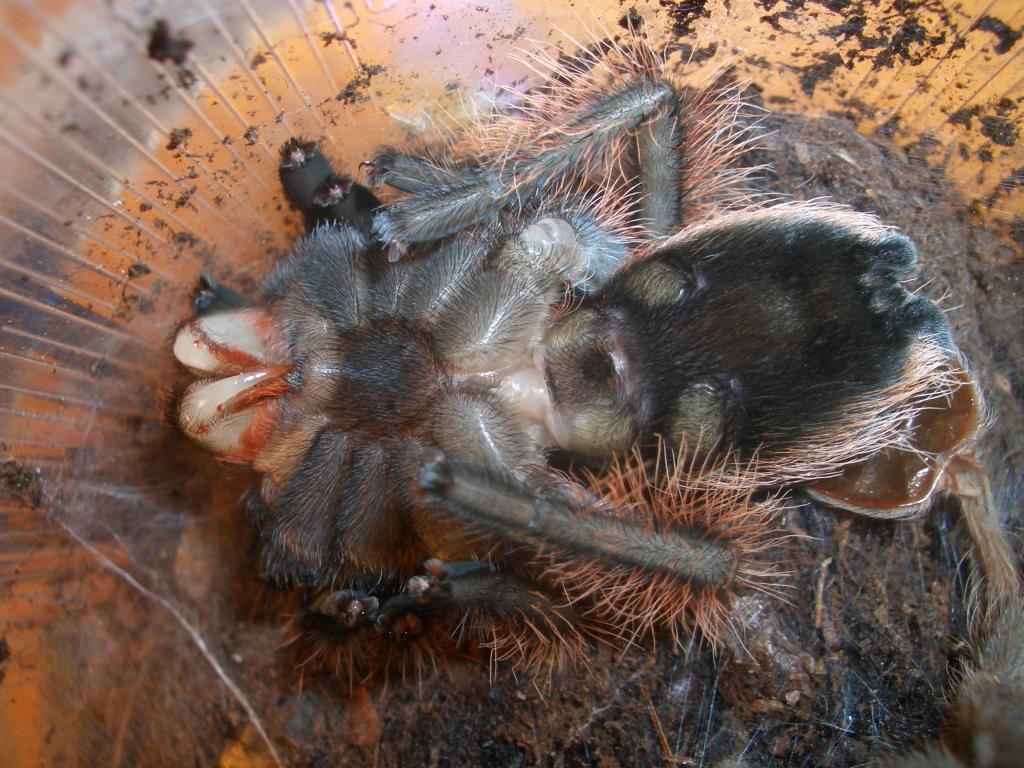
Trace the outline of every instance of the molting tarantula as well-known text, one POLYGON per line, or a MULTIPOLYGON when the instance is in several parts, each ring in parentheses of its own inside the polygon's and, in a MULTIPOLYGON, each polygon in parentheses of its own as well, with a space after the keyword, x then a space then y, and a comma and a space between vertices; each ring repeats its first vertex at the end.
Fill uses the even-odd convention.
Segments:
POLYGON ((626 49, 611 44, 571 60, 533 56, 547 78, 514 108, 484 117, 442 145, 382 149, 369 163, 371 183, 397 191, 390 204, 332 169, 314 142, 292 139, 283 148, 279 175, 287 197, 304 215, 308 231, 269 279, 260 302, 251 304, 209 280, 173 345, 176 357, 201 377, 181 395, 177 415, 184 433, 227 460, 251 464, 263 479, 251 508, 266 577, 311 589, 310 612, 346 665, 363 675, 388 666, 411 648, 429 654, 473 641, 492 655, 539 675, 579 653, 589 639, 622 644, 661 630, 676 639, 695 628, 713 638, 728 619, 729 594, 745 587, 773 590, 778 574, 760 554, 771 542, 780 486, 799 484, 820 499, 870 515, 912 515, 939 485, 945 466, 977 429, 976 393, 938 307, 900 286, 916 261, 912 243, 869 216, 824 203, 753 207, 738 189, 746 172, 729 167, 750 142, 735 87, 676 85, 650 50, 637 41, 626 49))

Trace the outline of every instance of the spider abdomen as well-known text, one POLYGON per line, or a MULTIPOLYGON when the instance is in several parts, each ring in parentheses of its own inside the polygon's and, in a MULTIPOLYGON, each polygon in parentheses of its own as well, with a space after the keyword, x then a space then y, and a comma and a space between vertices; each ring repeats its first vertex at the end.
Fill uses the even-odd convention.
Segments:
POLYGON ((934 348, 937 355, 953 356, 946 319, 934 304, 905 290, 897 280, 907 275, 917 256, 909 240, 884 229, 871 217, 827 208, 784 206, 736 216, 684 230, 645 260, 626 266, 580 308, 602 318, 615 318, 628 332, 631 365, 653 409, 646 428, 682 445, 713 444, 751 456, 757 450, 765 457, 799 444, 812 451, 809 441, 828 424, 839 424, 854 405, 904 381, 914 350, 934 348))

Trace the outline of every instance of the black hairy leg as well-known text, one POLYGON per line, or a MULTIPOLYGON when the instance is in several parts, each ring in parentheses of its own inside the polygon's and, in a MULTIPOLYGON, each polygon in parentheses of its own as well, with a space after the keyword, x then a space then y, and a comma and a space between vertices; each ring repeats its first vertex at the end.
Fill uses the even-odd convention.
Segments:
POLYGON ((742 111, 735 89, 724 87, 697 89, 677 86, 663 76, 661 60, 644 46, 607 51, 604 58, 553 61, 540 52, 532 52, 536 65, 558 71, 558 79, 521 95, 523 109, 469 128, 472 145, 469 157, 434 146, 407 151, 391 147, 383 148, 369 163, 373 180, 412 193, 380 211, 374 229, 383 241, 401 246, 433 241, 473 226, 482 225, 547 205, 553 200, 586 187, 591 175, 600 175, 606 192, 616 192, 619 204, 635 208, 635 226, 647 239, 667 236, 712 201, 729 198, 746 171, 727 168, 730 161, 749 143, 749 125, 737 118, 742 111), (634 187, 639 189, 632 201, 626 199, 634 187))
POLYGON ((196 317, 243 308, 249 305, 248 300, 231 288, 220 283, 209 273, 205 273, 200 276, 199 284, 193 299, 193 309, 196 317))
POLYGON ((302 213, 307 233, 322 224, 336 224, 353 228, 365 234, 370 233, 374 213, 380 208, 380 202, 369 189, 355 182, 349 177, 337 174, 320 151, 319 142, 294 137, 283 145, 280 152, 279 177, 283 192, 291 205, 302 213))
POLYGON ((422 564, 422 571, 408 580, 401 592, 376 586, 384 600, 358 589, 324 590, 311 599, 306 625, 312 632, 315 657, 334 666, 342 676, 354 681, 379 673, 406 676, 423 673, 422 666, 437 666, 443 654, 481 650, 490 656, 492 664, 507 663, 536 679, 549 678, 555 669, 580 663, 588 632, 596 632, 596 625, 589 626, 572 606, 542 593, 534 582, 480 561, 447 563, 433 557, 422 564))

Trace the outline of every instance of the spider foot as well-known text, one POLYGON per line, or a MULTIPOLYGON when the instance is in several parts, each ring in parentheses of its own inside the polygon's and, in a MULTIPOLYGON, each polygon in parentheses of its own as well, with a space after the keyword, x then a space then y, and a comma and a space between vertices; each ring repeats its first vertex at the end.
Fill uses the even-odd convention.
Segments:
POLYGON ((279 178, 286 198, 291 205, 303 214, 307 233, 324 224, 339 224, 349 226, 367 234, 371 230, 373 213, 381 204, 367 188, 352 181, 349 177, 336 174, 328 161, 320 151, 319 142, 296 137, 285 142, 280 151, 279 178))
POLYGON ((380 202, 369 189, 355 182, 348 176, 333 174, 324 179, 317 188, 306 213, 308 221, 312 221, 312 226, 321 225, 339 225, 350 226, 366 235, 372 233, 374 212, 380 208, 380 202))
POLYGON ((438 185, 452 184, 460 179, 470 181, 480 176, 480 168, 474 164, 466 162, 456 163, 429 147, 421 148, 416 151, 404 151, 395 147, 379 148, 373 158, 362 162, 360 168, 369 184, 374 187, 386 185, 403 192, 416 192, 438 185))
POLYGON ((316 225, 318 210, 313 201, 321 184, 334 173, 327 159, 320 153, 319 142, 298 137, 286 141, 280 151, 279 177, 282 189, 289 203, 303 214, 308 232, 316 225))
POLYGON ((411 601, 403 600, 404 595, 389 598, 382 607, 378 597, 357 589, 348 588, 337 590, 326 590, 317 594, 304 617, 305 639, 297 648, 304 662, 326 667, 350 684, 364 684, 374 679, 421 679, 427 674, 438 671, 454 649, 447 632, 436 623, 426 621, 418 615, 411 601))
POLYGON ((232 289, 219 283, 209 272, 201 274, 193 300, 194 315, 198 318, 208 314, 244 308, 249 305, 249 301, 232 289))
POLYGON ((449 563, 436 558, 425 561, 423 572, 409 579, 405 591, 384 603, 376 622, 378 630, 399 641, 419 640, 432 632, 442 635, 456 649, 480 648, 489 653, 492 663, 508 663, 512 668, 525 670, 534 678, 550 678, 556 670, 568 665, 585 665, 584 649, 587 625, 572 607, 549 597, 542 584, 533 582, 524 575, 500 571, 490 564, 478 561, 449 563))
POLYGON ((346 589, 332 591, 325 591, 318 594, 309 605, 311 611, 334 618, 343 626, 349 629, 372 625, 376 620, 379 614, 379 599, 359 590, 346 589))

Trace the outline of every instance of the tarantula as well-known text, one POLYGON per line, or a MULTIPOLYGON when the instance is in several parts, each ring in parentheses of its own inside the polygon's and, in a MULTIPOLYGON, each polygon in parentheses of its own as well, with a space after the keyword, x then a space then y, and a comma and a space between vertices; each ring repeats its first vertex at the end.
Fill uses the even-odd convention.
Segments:
POLYGON ((588 640, 625 643, 660 630, 678 638, 695 628, 714 638, 728 615, 729 593, 745 587, 772 589, 777 575, 760 552, 771 543, 780 487, 797 484, 825 501, 872 515, 909 516, 929 500, 948 462, 974 434, 978 420, 977 395, 940 309, 902 287, 917 258, 911 242, 870 216, 825 203, 752 206, 738 190, 745 173, 730 166, 751 141, 735 87, 677 85, 651 51, 638 41, 626 48, 611 44, 556 62, 535 54, 548 76, 514 107, 482 118, 445 143, 382 150, 368 163, 371 184, 392 189, 390 203, 333 170, 314 142, 295 138, 283 146, 279 177, 288 200, 304 215, 307 229, 253 304, 209 280, 173 344, 176 357, 201 377, 181 394, 177 417, 185 434, 226 460, 250 464, 263 478, 251 507, 264 575, 278 583, 307 586, 311 616, 349 667, 366 674, 391 664, 399 648, 436 651, 473 642, 536 674, 580 653, 588 640))

